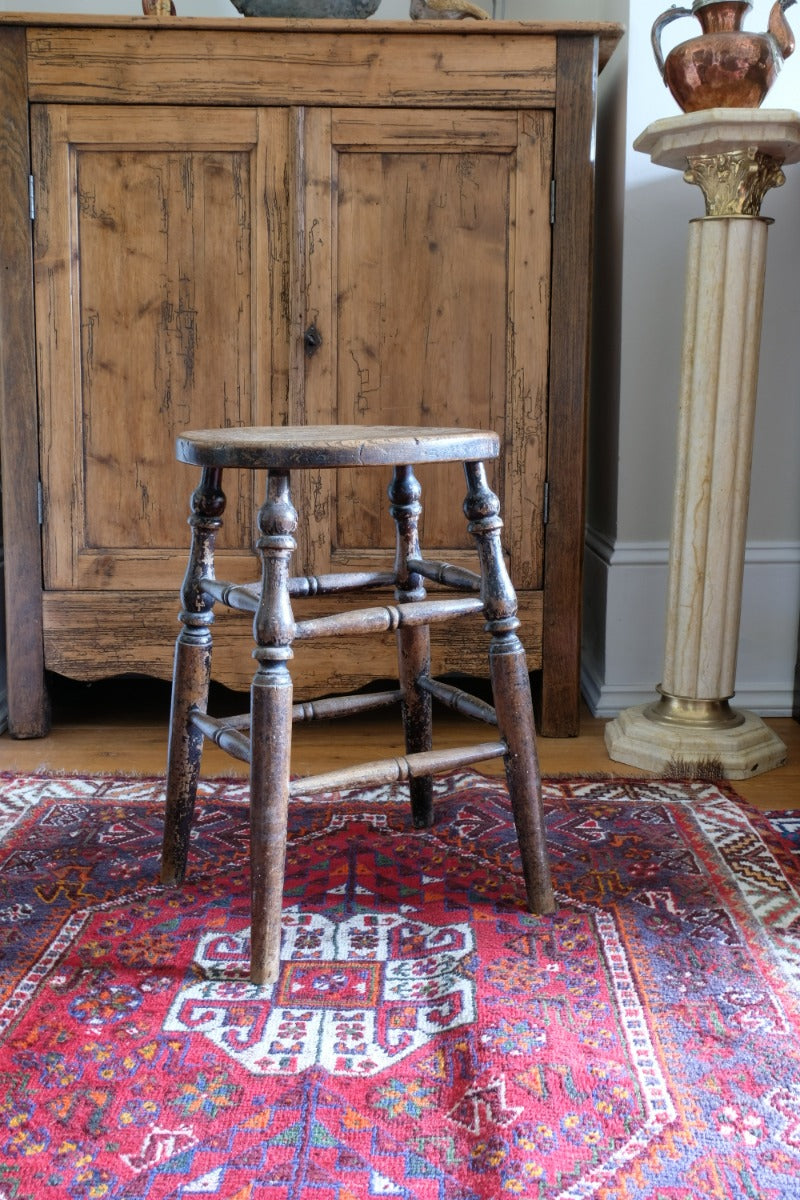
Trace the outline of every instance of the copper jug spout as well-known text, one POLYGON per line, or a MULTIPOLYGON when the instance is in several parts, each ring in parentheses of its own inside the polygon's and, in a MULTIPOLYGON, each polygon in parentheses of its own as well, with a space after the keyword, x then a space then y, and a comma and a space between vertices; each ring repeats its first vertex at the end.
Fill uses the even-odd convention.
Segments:
POLYGON ((768 24, 768 32, 775 42, 782 58, 787 58, 795 51, 795 41, 793 33, 784 14, 786 10, 794 4, 797 0, 777 0, 770 13, 768 24))

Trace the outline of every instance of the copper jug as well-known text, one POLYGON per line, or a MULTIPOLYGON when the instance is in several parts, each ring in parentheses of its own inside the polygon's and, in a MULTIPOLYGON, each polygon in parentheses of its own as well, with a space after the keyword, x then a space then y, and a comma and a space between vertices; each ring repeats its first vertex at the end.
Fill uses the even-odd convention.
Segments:
POLYGON ((693 0, 691 9, 674 5, 658 17, 652 28, 653 51, 664 82, 683 111, 689 112, 716 107, 756 108, 761 105, 783 62, 795 49, 794 37, 784 13, 796 0, 776 0, 769 15, 767 32, 762 34, 749 33, 741 29, 743 18, 752 6, 749 0, 693 0), (679 18, 696 15, 703 33, 678 45, 664 58, 661 46, 661 34, 666 25, 679 18))

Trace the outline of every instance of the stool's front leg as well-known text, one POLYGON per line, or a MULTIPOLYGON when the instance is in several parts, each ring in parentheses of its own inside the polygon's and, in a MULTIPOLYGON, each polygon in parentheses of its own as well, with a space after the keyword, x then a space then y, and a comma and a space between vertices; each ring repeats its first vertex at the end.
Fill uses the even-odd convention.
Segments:
POLYGON ((506 744, 505 770, 520 849, 530 911, 541 914, 552 912, 555 908, 547 851, 541 788, 529 678, 524 648, 518 637, 517 599, 503 557, 500 534, 503 526, 499 501, 489 487, 483 462, 464 463, 468 492, 464 505, 470 532, 475 537, 481 566, 482 592, 487 631, 491 634, 489 654, 491 679, 500 733, 506 744))
POLYGON ((166 805, 161 868, 162 883, 177 886, 184 879, 200 764, 203 736, 190 722, 191 709, 206 712, 210 679, 213 611, 213 601, 201 588, 200 579, 214 577, 214 545, 225 507, 225 497, 221 487, 222 470, 207 467, 203 472, 200 485, 192 495, 192 511, 189 521, 192 531, 190 557, 182 589, 181 631, 177 639, 174 662, 166 787, 166 805))
MULTIPOLYGON (((402 691, 402 710, 406 750, 409 754, 432 749, 432 697, 419 686, 419 678, 430 674, 430 629, 426 626, 400 627, 397 632, 400 686, 402 691)), ((408 570, 408 558, 421 557, 418 534, 418 526, 422 508, 420 501, 421 488, 410 466, 396 466, 389 489, 390 511, 396 525, 395 595, 399 604, 425 599, 426 594, 421 576, 408 570)), ((428 776, 409 780, 412 819, 415 828, 427 828, 433 824, 433 797, 432 778, 428 776)))
POLYGON ((293 536, 299 519, 290 499, 288 472, 275 472, 269 474, 266 500, 258 515, 261 535, 256 545, 262 560, 262 587, 259 607, 254 620, 255 656, 259 664, 251 687, 250 853, 251 875, 251 981, 257 984, 275 982, 279 971, 282 909, 288 812, 293 690, 287 663, 291 658, 295 627, 288 589, 289 563, 296 544, 293 536))

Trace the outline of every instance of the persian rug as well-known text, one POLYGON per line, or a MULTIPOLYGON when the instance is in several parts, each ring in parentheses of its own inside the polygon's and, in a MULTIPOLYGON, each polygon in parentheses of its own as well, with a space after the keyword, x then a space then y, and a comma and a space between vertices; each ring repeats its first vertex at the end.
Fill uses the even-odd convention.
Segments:
POLYGON ((413 831, 402 788, 351 792, 293 801, 284 911, 282 972, 276 985, 258 989, 245 980, 248 946, 247 811, 244 783, 218 780, 203 783, 187 881, 180 891, 157 883, 163 789, 159 780, 0 776, 0 1196, 5 1200, 153 1200, 212 1196, 233 1200, 500 1200, 507 1196, 551 1200, 767 1200, 800 1196, 800 850, 796 814, 754 814, 722 784, 660 780, 550 780, 545 788, 558 910, 544 919, 526 913, 509 802, 502 782, 461 771, 437 782, 435 828, 413 831))

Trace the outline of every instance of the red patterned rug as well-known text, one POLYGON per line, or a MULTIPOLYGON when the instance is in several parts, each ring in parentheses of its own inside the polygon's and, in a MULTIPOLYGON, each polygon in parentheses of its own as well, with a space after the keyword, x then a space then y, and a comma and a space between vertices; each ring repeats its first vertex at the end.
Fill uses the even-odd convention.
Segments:
POLYGON ((162 789, 158 780, 0 776, 0 1200, 223 1198, 227 1200, 501 1200, 504 1196, 557 1200, 766 1200, 800 1196, 800 857, 795 814, 756 815, 718 784, 642 780, 548 781, 546 795, 558 911, 540 920, 526 913, 507 796, 501 783, 461 772, 437 784, 437 824, 431 831, 413 831, 403 796, 384 790, 293 802, 284 912, 284 964, 278 984, 259 990, 241 979, 248 955, 247 827, 244 784, 222 780, 205 784, 185 887, 173 892, 157 885, 162 789))

